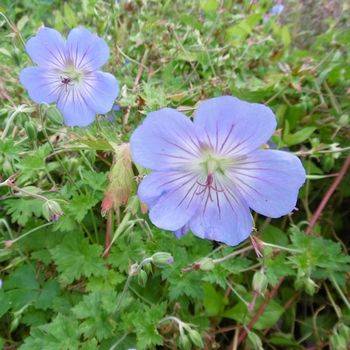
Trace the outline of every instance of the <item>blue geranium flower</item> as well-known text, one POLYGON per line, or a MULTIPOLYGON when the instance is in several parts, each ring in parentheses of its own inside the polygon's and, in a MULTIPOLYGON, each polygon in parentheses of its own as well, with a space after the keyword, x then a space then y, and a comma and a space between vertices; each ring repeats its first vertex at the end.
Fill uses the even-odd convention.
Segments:
POLYGON ((194 122, 181 113, 173 109, 165 108, 149 114, 141 125, 136 129, 131 138, 131 149, 133 160, 137 163, 154 171, 143 179, 138 190, 138 197, 150 207, 150 219, 157 226, 163 229, 175 231, 176 235, 180 236, 189 229, 197 236, 226 243, 230 245, 236 245, 248 237, 252 230, 253 222, 249 208, 268 217, 276 218, 291 212, 295 207, 299 189, 305 181, 305 171, 299 159, 291 153, 275 150, 264 150, 259 147, 268 141, 276 128, 276 119, 272 111, 263 105, 245 102, 230 96, 224 96, 203 101, 195 113, 194 122))
POLYGON ((20 72, 20 81, 28 91, 30 97, 37 103, 57 103, 57 106, 62 113, 66 124, 70 126, 85 126, 93 122, 95 115, 107 113, 111 109, 118 94, 118 82, 114 76, 99 70, 107 61, 109 57, 109 49, 105 41, 81 26, 71 30, 66 40, 54 29, 44 27, 39 30, 37 34, 26 43, 26 51, 37 66, 25 68, 20 72))
POLYGON ((283 12, 284 8, 285 7, 281 4, 278 4, 274 5, 271 9, 269 13, 272 15, 279 15, 283 12))

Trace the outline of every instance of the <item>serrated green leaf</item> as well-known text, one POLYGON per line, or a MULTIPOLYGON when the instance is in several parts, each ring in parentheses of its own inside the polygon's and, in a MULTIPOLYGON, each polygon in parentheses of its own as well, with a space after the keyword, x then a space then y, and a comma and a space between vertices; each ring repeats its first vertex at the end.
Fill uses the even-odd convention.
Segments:
POLYGON ((89 244, 86 238, 82 237, 81 235, 72 233, 73 234, 67 234, 61 244, 50 250, 50 252, 59 272, 59 278, 64 285, 74 282, 73 281, 82 277, 99 276, 104 274, 105 269, 102 257, 102 247, 95 244, 89 244))
POLYGON ((20 346, 19 350, 71 350, 79 348, 79 340, 80 336, 78 330, 78 322, 70 317, 64 316, 59 314, 52 322, 32 329, 29 337, 25 338, 24 344, 20 346))

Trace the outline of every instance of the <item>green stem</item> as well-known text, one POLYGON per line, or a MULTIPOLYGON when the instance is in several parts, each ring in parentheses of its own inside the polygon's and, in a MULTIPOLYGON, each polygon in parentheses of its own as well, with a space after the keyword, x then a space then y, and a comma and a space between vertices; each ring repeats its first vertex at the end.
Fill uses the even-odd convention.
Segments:
POLYGON ((11 243, 13 244, 32 233, 45 227, 52 225, 55 222, 50 222, 45 224, 44 224, 33 229, 25 233, 19 237, 13 240, 12 241, 11 243))
POLYGON ((338 283, 336 281, 334 277, 335 276, 330 275, 330 279, 333 285, 337 291, 339 295, 344 302, 348 309, 350 310, 350 303, 348 299, 344 294, 338 283))
POLYGON ((278 249, 281 250, 282 250, 294 253, 302 253, 302 251, 297 249, 289 248, 273 244, 264 242, 262 241, 261 243, 265 246, 278 249))
MULTIPOLYGON (((15 118, 19 113, 23 112, 23 107, 21 104, 10 116, 7 121, 5 127, 1 136, 1 140, 5 140, 6 137, 8 133, 10 128, 13 124, 13 122, 15 118)), ((1 11, 0 13, 1 15, 1 11)))

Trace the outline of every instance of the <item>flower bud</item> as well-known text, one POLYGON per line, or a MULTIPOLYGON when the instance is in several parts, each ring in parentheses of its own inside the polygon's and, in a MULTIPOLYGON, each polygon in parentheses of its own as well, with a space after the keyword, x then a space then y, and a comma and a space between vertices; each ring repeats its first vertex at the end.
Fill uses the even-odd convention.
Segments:
POLYGON ((57 221, 63 214, 63 212, 60 206, 56 201, 52 200, 48 200, 43 204, 42 208, 42 212, 44 217, 49 221, 57 221))
POLYGON ((307 277, 304 281, 305 291, 310 295, 314 295, 318 287, 316 283, 309 277, 307 277))
POLYGON ((338 328, 339 329, 339 333, 345 337, 347 341, 347 343, 350 343, 350 328, 344 324, 340 324, 338 328))
POLYGON ((330 346, 332 350, 347 350, 348 348, 347 346, 350 342, 350 328, 343 324, 341 324, 336 326, 333 330, 333 334, 330 338, 330 346))
POLYGON ((208 271, 212 270, 215 266, 213 259, 206 257, 207 258, 203 258, 199 263, 199 266, 200 270, 204 271, 208 271))
POLYGON ((267 277, 266 277, 265 273, 261 270, 256 272, 255 273, 253 277, 253 283, 252 281, 253 286, 253 290, 260 294, 263 294, 266 290, 268 283, 267 277))
POLYGON ((24 126, 25 129, 28 137, 31 141, 36 141, 37 137, 37 131, 35 127, 31 121, 27 121, 24 126))
POLYGON ((183 333, 181 334, 180 335, 179 343, 182 349, 186 350, 190 350, 191 348, 191 342, 189 338, 186 334, 183 333))
POLYGON ((191 328, 188 332, 188 334, 191 340, 194 345, 200 348, 203 348, 203 343, 202 338, 199 332, 191 328))
POLYGON ((258 350, 264 350, 263 345, 262 347, 262 342, 259 336, 253 332, 251 331, 249 332, 248 333, 248 339, 249 341, 252 345, 253 349, 258 350))
POLYGON ((156 265, 168 265, 173 263, 174 261, 174 260, 171 254, 167 252, 158 252, 154 254, 153 254, 152 258, 151 256, 152 262, 156 265))
POLYGON ((150 273, 152 273, 152 265, 149 261, 149 263, 143 264, 143 266, 142 266, 144 270, 147 274, 150 273))
POLYGON ((346 339, 341 335, 337 333, 334 333, 330 338, 330 346, 332 350, 346 350, 348 349, 347 344, 348 344, 346 339))
POLYGON ((48 106, 46 110, 45 111, 46 116, 51 120, 49 121, 51 121, 56 124, 61 124, 62 122, 62 115, 59 111, 55 106, 48 106))
POLYGON ((138 282, 140 286, 144 287, 146 285, 148 277, 146 272, 144 270, 140 270, 142 271, 139 271, 138 278, 138 282))
POLYGON ((104 217, 108 211, 112 209, 116 210, 122 205, 126 205, 129 199, 132 189, 134 182, 134 177, 129 146, 128 144, 123 144, 115 147, 115 152, 114 163, 108 176, 109 180, 109 184, 106 191, 101 207, 101 213, 104 217))

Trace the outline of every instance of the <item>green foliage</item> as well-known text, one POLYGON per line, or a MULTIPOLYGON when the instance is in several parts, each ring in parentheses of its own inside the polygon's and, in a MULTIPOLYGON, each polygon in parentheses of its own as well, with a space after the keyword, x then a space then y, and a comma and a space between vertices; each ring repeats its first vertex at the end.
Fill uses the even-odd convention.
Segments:
POLYGON ((50 250, 53 260, 57 267, 59 274, 60 281, 64 284, 69 284, 82 277, 99 276, 104 273, 104 267, 103 260, 101 256, 102 252, 102 247, 96 244, 90 245, 86 239, 81 237, 77 234, 73 235, 67 234, 61 244, 50 250))
POLYGON ((0 183, 15 174, 16 189, 1 184, 0 250, 0 348, 32 350, 119 349, 219 349, 229 347, 235 335, 233 328, 246 329, 254 321, 244 345, 247 349, 296 349, 317 348, 346 349, 350 336, 349 271, 348 239, 350 187, 348 173, 332 195, 310 235, 305 234, 306 227, 349 152, 350 80, 349 48, 350 32, 346 26, 350 16, 347 6, 337 1, 285 1, 281 15, 270 14, 274 1, 220 1, 214 0, 186 1, 111 1, 89 0, 77 1, 3 0, 0 9, 0 101, 0 183), (296 152, 302 159, 308 178, 292 215, 277 219, 255 216, 256 236, 262 241, 260 257, 251 248, 249 240, 239 247, 225 247, 189 234, 179 239, 152 226, 135 198, 135 183, 142 171, 133 166, 130 202, 105 217, 101 216, 101 203, 110 184, 111 168, 118 177, 125 173, 116 160, 116 147, 128 141, 131 133, 149 111, 167 106, 180 109, 192 117, 193 108, 200 100, 229 93, 243 99, 268 105, 277 114, 278 128, 269 146, 296 152), (18 80, 19 71, 30 63, 21 43, 30 38, 42 24, 66 33, 74 26, 83 25, 107 39, 111 54, 106 69, 119 79, 121 92, 117 102, 121 107, 113 123, 102 116, 88 128, 68 128, 62 125, 62 116, 54 106, 38 106, 30 100, 18 80), (172 264, 156 264, 149 258, 160 252, 167 253, 175 259, 172 264), (110 222, 113 241, 109 254, 104 255, 106 230, 110 222), (129 116, 127 125, 121 125, 127 112, 129 116), (57 221, 49 221, 54 210, 57 221), (198 262, 209 261, 204 269, 198 262), (278 292, 269 300, 272 289, 278 292))

